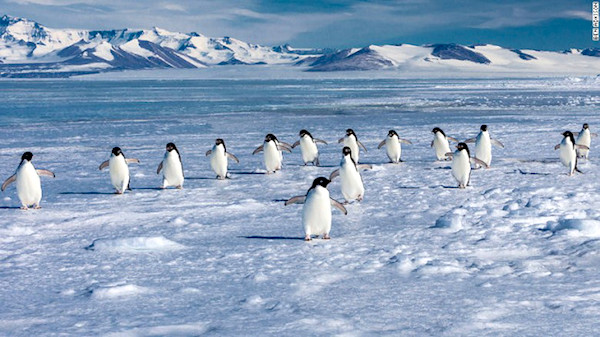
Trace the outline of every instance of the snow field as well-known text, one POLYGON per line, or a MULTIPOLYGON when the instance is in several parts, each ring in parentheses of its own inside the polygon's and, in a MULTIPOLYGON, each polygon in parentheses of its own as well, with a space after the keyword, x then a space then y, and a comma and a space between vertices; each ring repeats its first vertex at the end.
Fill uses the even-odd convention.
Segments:
MULTIPOLYGON (((599 312, 600 286, 597 276, 600 205, 597 157, 593 140, 589 161, 581 161, 583 173, 568 178, 553 149, 565 128, 578 132, 583 122, 599 126, 597 88, 567 79, 545 80, 418 80, 316 80, 64 81, 0 82, 8 90, 0 94, 7 104, 1 115, 2 142, 0 168, 6 177, 13 172, 23 151, 34 152, 34 166, 54 170, 56 179, 42 178, 44 193, 41 211, 20 211, 13 186, 3 194, 0 205, 0 334, 15 336, 63 334, 120 336, 195 335, 402 335, 406 336, 567 335, 594 335, 599 312), (301 205, 282 206, 285 199, 306 192, 315 176, 328 176, 340 162, 341 145, 334 143, 350 126, 370 152, 361 155, 361 162, 374 164, 374 169, 362 172, 366 190, 364 202, 349 204, 347 217, 334 210, 331 239, 302 242, 301 205), (474 136, 483 123, 507 148, 495 149, 491 168, 473 171, 472 186, 460 191, 451 175, 449 162, 435 162, 430 143, 434 125, 460 140, 474 136), (283 171, 265 176, 261 155, 250 155, 269 131, 290 144, 302 127, 331 144, 319 146, 323 167, 302 167, 300 151, 284 155, 283 171), (140 165, 130 165, 133 192, 113 196, 108 175, 96 167, 109 156, 111 147, 120 145, 126 156, 140 158, 140 165), (162 178, 154 173, 169 140, 179 147, 187 179, 183 190, 158 190, 162 178), (228 148, 242 163, 230 163, 232 180, 217 181, 204 154, 218 137, 224 138, 228 148), (415 145, 403 145, 403 164, 387 164, 386 151, 375 149, 391 127, 415 145)), ((333 198, 342 199, 338 180, 328 186, 333 198)))

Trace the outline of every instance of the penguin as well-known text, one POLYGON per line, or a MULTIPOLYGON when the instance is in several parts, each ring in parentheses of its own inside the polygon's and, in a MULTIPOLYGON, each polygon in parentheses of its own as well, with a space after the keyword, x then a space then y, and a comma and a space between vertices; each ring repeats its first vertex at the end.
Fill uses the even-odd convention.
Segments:
POLYGON ((266 169, 268 174, 276 172, 277 170, 281 170, 283 157, 282 152, 284 150, 292 153, 291 146, 287 143, 283 142, 279 142, 276 136, 272 134, 267 134, 265 137, 264 144, 258 147, 253 151, 253 155, 262 151, 264 151, 264 161, 266 169))
POLYGON ((220 180, 228 178, 228 158, 229 158, 239 163, 238 158, 234 155, 228 152, 227 152, 225 144, 223 139, 219 138, 215 139, 215 144, 212 149, 206 152, 206 156, 210 156, 210 165, 213 170, 217 175, 217 179, 221 179, 220 180))
POLYGON ((446 134, 438 127, 434 127, 432 131, 434 138, 431 143, 431 147, 433 147, 436 153, 436 157, 438 161, 450 159, 445 155, 450 152, 450 149, 448 140, 451 140, 458 143, 458 142, 455 138, 444 135, 446 134))
POLYGON ((111 152, 110 159, 104 162, 99 166, 99 171, 106 167, 109 167, 110 176, 112 184, 116 190, 116 194, 122 194, 126 190, 130 190, 129 184, 130 180, 129 170, 128 165, 130 163, 140 163, 139 159, 131 158, 126 158, 119 147, 114 147, 111 152))
POLYGON ((352 152, 352 158, 356 164, 359 162, 359 145, 363 149, 366 154, 367 150, 366 147, 358 140, 356 135, 353 129, 346 129, 346 136, 338 140, 338 143, 343 143, 343 145, 350 148, 352 152))
POLYGON ((481 160, 470 156, 470 152, 468 147, 466 143, 461 142, 456 146, 457 150, 453 153, 450 152, 445 155, 452 158, 452 165, 451 163, 452 173, 453 177, 457 180, 459 189, 463 189, 470 184, 471 170, 471 163, 477 164, 487 168, 487 164, 481 160))
POLYGON ((496 140, 491 138, 487 129, 487 125, 483 124, 485 125, 481 125, 479 134, 474 138, 472 138, 465 140, 465 143, 475 143, 475 157, 486 163, 488 167, 491 165, 492 155, 491 144, 504 149, 504 145, 500 142, 496 140))
POLYGON ((331 181, 324 177, 319 177, 314 180, 312 185, 305 195, 297 196, 291 198, 285 202, 285 206, 297 203, 303 203, 302 218, 302 222, 305 233, 305 241, 310 241, 313 235, 317 236, 322 235, 322 238, 326 240, 330 239, 329 235, 331 228, 332 211, 331 206, 333 206, 340 210, 345 215, 347 215, 347 210, 341 203, 331 198, 327 186, 331 181))
POLYGON ((33 206, 34 209, 41 209, 40 203, 42 196, 42 192, 40 176, 48 176, 54 178, 55 174, 49 170, 41 169, 36 169, 31 162, 33 155, 31 152, 24 152, 21 158, 21 161, 15 173, 3 182, 1 189, 3 192, 11 183, 16 182, 17 195, 21 203, 21 209, 27 210, 29 206, 33 206))
POLYGON ((163 160, 158 166, 157 171, 158 175, 162 169, 163 173, 163 182, 162 187, 163 189, 172 186, 176 187, 178 190, 183 188, 184 179, 183 168, 181 158, 177 148, 174 143, 168 143, 166 146, 166 151, 163 160))
POLYGON ((389 130, 388 135, 385 140, 383 140, 378 146, 378 150, 385 145, 386 147, 386 152, 389 159, 391 163, 397 163, 402 162, 401 157, 402 149, 400 143, 411 144, 413 143, 408 140, 400 138, 399 137, 395 130, 389 130))
POLYGON ((295 142, 292 146, 292 149, 299 145, 301 150, 303 160, 305 165, 312 162, 314 166, 319 166, 319 160, 318 156, 319 154, 318 149, 316 143, 328 144, 324 140, 313 138, 311 133, 304 129, 299 132, 300 140, 295 142))
POLYGON ((364 188, 362 178, 359 171, 361 169, 372 169, 372 166, 367 164, 359 164, 357 165, 351 155, 351 149, 347 146, 342 149, 343 157, 340 164, 340 168, 332 172, 329 179, 332 180, 339 175, 341 179, 341 191, 347 203, 354 200, 362 201, 364 194, 364 188))
POLYGON ((568 175, 571 176, 573 175, 575 171, 581 173, 577 166, 577 149, 584 150, 589 150, 589 147, 584 145, 576 144, 573 133, 569 131, 562 132, 563 138, 562 142, 555 146, 555 150, 560 150, 559 156, 560 160, 564 166, 567 166, 569 170, 568 175))
POLYGON ((591 148, 591 138, 599 136, 595 133, 590 133, 589 126, 586 122, 583 126, 581 131, 577 133, 574 133, 574 136, 578 136, 575 143, 579 145, 587 146, 588 150, 584 149, 577 149, 577 157, 588 159, 589 151, 589 148, 591 148))

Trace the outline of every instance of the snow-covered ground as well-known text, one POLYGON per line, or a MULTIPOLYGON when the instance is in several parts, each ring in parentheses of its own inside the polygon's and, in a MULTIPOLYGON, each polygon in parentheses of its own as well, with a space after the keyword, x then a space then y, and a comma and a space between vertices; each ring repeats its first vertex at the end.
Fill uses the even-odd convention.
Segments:
MULTIPOLYGON (((13 173, 24 150, 34 152, 34 165, 56 172, 56 179, 43 177, 44 196, 41 210, 21 211, 13 185, 1 195, 0 209, 0 336, 70 335, 87 336, 309 335, 496 336, 595 336, 600 315, 600 184, 598 139, 593 140, 590 160, 579 163, 583 173, 568 177, 553 148, 564 130, 579 131, 585 121, 595 133, 600 130, 600 82, 594 78, 513 79, 456 79, 328 78, 321 75, 268 79, 259 72, 241 79, 138 79, 95 77, 66 80, 0 81, 0 170, 3 180, 13 173), (366 194, 363 202, 348 205, 347 217, 334 209, 331 240, 302 241, 301 205, 283 206, 283 200, 306 192, 315 176, 327 176, 339 163, 341 148, 337 141, 350 126, 370 151, 361 155, 361 162, 374 164, 373 170, 363 172, 366 194), (475 136, 481 124, 488 124, 491 135, 505 144, 506 149, 495 149, 491 169, 474 171, 470 188, 458 190, 447 162, 434 162, 431 128, 438 126, 458 140, 475 136), (284 155, 283 171, 265 176, 261 155, 250 155, 270 131, 286 142, 293 143, 302 127, 331 144, 320 147, 322 167, 302 167, 299 151, 284 155), (126 156, 139 158, 142 163, 130 165, 133 191, 120 195, 112 194, 108 173, 97 168, 115 146, 121 146, 126 156), (183 190, 158 190, 161 181, 155 172, 169 141, 175 142, 180 150, 187 179, 183 190), (241 164, 230 163, 232 180, 216 181, 204 154, 218 136, 225 139, 228 151, 239 157, 241 164), (403 164, 388 164, 384 150, 375 148, 391 128, 415 144, 403 146, 403 164)), ((334 198, 341 200, 339 180, 328 186, 334 198)))

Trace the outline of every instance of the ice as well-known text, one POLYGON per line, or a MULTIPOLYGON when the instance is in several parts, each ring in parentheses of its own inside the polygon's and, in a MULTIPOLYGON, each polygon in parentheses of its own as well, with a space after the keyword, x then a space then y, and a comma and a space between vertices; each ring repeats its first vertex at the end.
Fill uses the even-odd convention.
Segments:
MULTIPOLYGON (((57 178, 42 177, 43 192, 42 209, 22 211, 13 184, 0 197, 0 335, 21 336, 75 335, 80 336, 312 335, 487 336, 596 335, 598 317, 600 245, 600 179, 596 138, 592 139, 591 159, 578 162, 583 173, 568 177, 553 148, 565 130, 579 131, 585 121, 595 133, 600 125, 600 91, 596 77, 573 76, 546 78, 458 78, 397 76, 386 72, 321 74, 304 72, 298 68, 225 66, 215 70, 132 72, 57 80, 0 80, 0 170, 3 180, 14 173, 23 151, 32 151, 35 167, 53 170, 57 178), (339 165, 341 148, 336 142, 351 127, 368 150, 360 160, 375 167, 362 172, 366 192, 364 201, 348 204, 346 216, 334 210, 331 239, 305 242, 301 221, 302 205, 284 207, 284 199, 305 193, 316 176, 327 176, 339 165), (487 124, 492 136, 506 144, 504 149, 493 148, 492 168, 474 170, 468 188, 458 190, 448 162, 436 162, 430 143, 435 125, 460 140, 475 136, 481 124, 487 124), (294 143, 301 128, 330 143, 319 147, 322 167, 303 166, 299 152, 285 153, 282 171, 266 175, 262 157, 250 155, 270 131, 283 141, 294 143), (128 158, 139 158, 142 163, 130 166, 131 191, 115 196, 107 171, 97 170, 115 145, 121 147, 128 158), (183 190, 159 188, 163 180, 155 173, 167 142, 174 142, 180 151, 186 179, 183 190), (216 180, 205 154, 218 138, 225 138, 227 149, 241 160, 239 164, 230 163, 231 180, 216 180), (403 147, 403 163, 389 164, 385 151, 376 148, 391 128, 414 143, 403 147)), ((339 181, 328 186, 333 199, 342 199, 339 181)))

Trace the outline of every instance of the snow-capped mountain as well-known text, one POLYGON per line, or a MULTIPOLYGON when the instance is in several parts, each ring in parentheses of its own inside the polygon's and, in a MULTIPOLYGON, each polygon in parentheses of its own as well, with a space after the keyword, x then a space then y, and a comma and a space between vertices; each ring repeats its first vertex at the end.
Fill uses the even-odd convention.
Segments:
POLYGON ((600 70, 600 49, 571 50, 562 52, 508 49, 493 45, 483 45, 465 46, 454 44, 441 44, 418 46, 407 44, 399 45, 385 45, 381 46, 373 45, 363 48, 346 49, 330 54, 317 57, 306 58, 298 63, 309 66, 311 71, 340 71, 363 70, 393 69, 419 71, 424 70, 466 70, 492 72, 496 71, 559 72, 576 72, 587 71, 597 74, 600 70))
POLYGON ((167 31, 156 27, 151 30, 134 30, 128 29, 101 31, 66 29, 51 29, 28 19, 12 17, 5 15, 0 20, 0 76, 56 76, 112 70, 158 68, 198 68, 210 65, 235 64, 266 64, 293 63, 309 56, 302 50, 296 53, 290 47, 284 52, 268 47, 247 43, 230 37, 212 38, 196 33, 187 34, 167 31))

